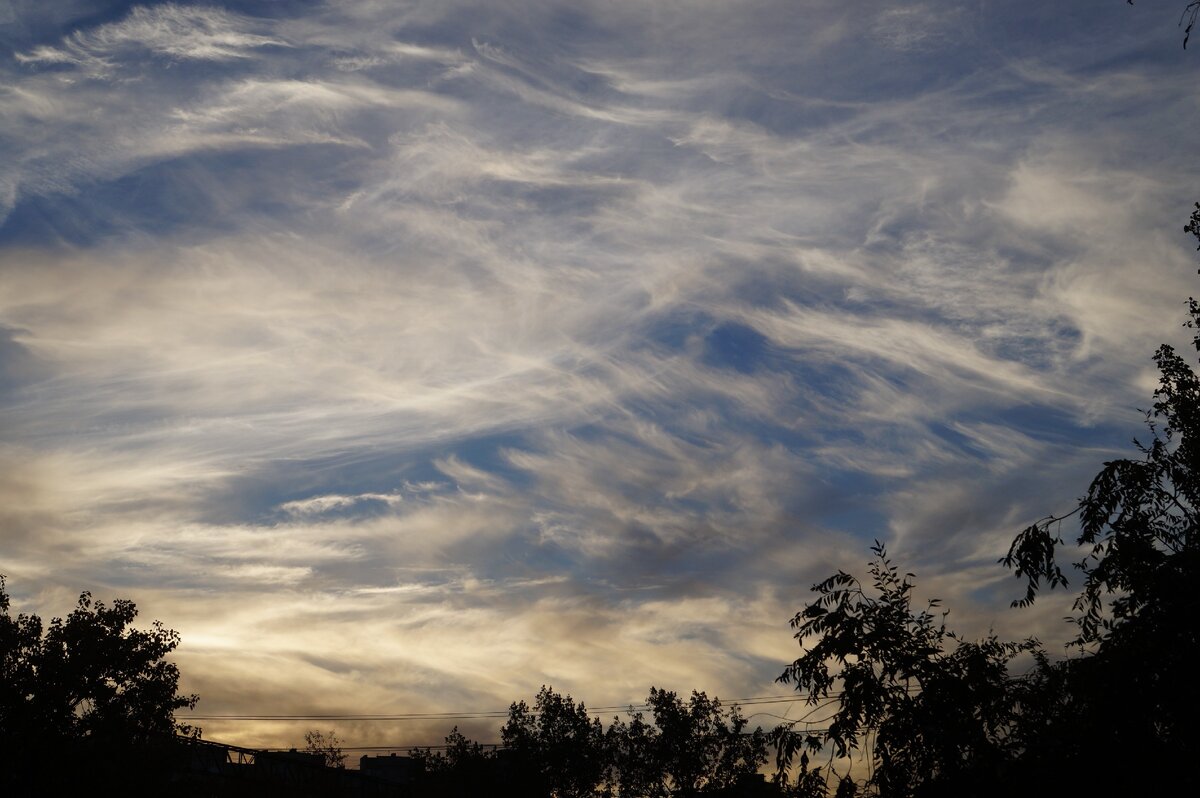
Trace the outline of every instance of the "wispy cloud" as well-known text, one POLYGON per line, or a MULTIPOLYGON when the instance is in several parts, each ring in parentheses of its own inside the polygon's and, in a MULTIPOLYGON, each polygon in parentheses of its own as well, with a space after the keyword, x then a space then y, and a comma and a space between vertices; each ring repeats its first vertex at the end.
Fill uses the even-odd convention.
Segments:
POLYGON ((250 57, 262 48, 287 46, 282 39, 251 32, 254 20, 217 7, 191 6, 165 3, 157 6, 134 6, 122 20, 101 25, 89 30, 79 29, 63 39, 60 45, 40 45, 27 52, 15 53, 17 63, 35 65, 70 64, 81 68, 95 77, 108 77, 118 70, 121 59, 146 53, 174 60, 217 61, 250 57))

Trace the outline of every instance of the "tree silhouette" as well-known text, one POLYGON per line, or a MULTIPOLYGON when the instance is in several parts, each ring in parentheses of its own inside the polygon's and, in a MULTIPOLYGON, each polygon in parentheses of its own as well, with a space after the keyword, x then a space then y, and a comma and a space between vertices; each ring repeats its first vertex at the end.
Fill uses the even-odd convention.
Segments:
POLYGON ((615 721, 609 731, 621 759, 622 794, 629 794, 635 786, 649 796, 694 796, 704 792, 731 789, 757 772, 767 759, 767 737, 760 728, 748 732, 747 724, 736 705, 726 712, 718 698, 709 699, 705 693, 694 691, 686 702, 674 692, 652 688, 647 699, 654 721, 652 726, 645 725, 640 713, 634 714, 628 726, 615 721))
POLYGON ((409 753, 417 765, 416 774, 419 784, 416 794, 426 796, 449 796, 467 798, 485 794, 506 795, 513 791, 499 788, 498 784, 504 780, 500 779, 499 763, 494 751, 488 751, 480 744, 465 737, 456 726, 445 739, 446 746, 444 750, 436 753, 428 749, 414 749, 409 753))
POLYGON ((82 592, 75 609, 64 619, 54 618, 46 628, 38 615, 22 614, 12 617, 4 579, 0 575, 0 748, 12 764, 1 769, 0 784, 15 785, 34 775, 44 787, 46 778, 70 776, 60 768, 36 772, 53 758, 68 755, 105 762, 179 734, 198 736, 198 730, 176 723, 175 710, 194 707, 198 697, 178 695, 179 668, 164 659, 179 644, 179 635, 155 621, 147 631, 131 627, 138 611, 132 602, 118 599, 109 606, 82 592))
MULTIPOLYGON (((935 602, 917 612, 911 607, 912 574, 901 575, 877 542, 870 591, 843 571, 812 587, 819 596, 791 620, 804 652, 778 678, 808 692, 810 702, 836 704, 828 727, 815 733, 784 727, 776 734, 781 778, 799 757, 799 772, 790 789, 799 795, 823 795, 835 781, 839 795, 863 791, 881 796, 1002 795, 1033 789, 1040 793, 1196 793, 1200 780, 1189 759, 1200 746, 1193 715, 1200 702, 1200 683, 1193 672, 1200 655, 1200 398, 1200 378, 1172 347, 1164 345, 1153 355, 1161 377, 1147 418, 1148 443, 1133 442, 1141 457, 1107 462, 1072 512, 1040 520, 1017 535, 1002 563, 1026 581, 1025 593, 1013 606, 1034 604, 1041 589, 1068 586, 1068 576, 1058 561, 1065 546, 1060 529, 1068 519, 1078 523, 1075 568, 1083 577, 1074 605, 1077 657, 1053 662, 1032 638, 1015 644, 989 637, 975 644, 956 637, 934 613, 935 602), (835 759, 857 751, 870 738, 870 775, 856 781, 831 770, 835 759), (1035 668, 1017 679, 1008 674, 1011 659, 1024 651, 1033 654, 1035 668), (829 763, 810 768, 810 755, 828 753, 829 763)), ((1188 304, 1194 348, 1200 353, 1200 302, 1192 298, 1188 304)), ((1200 239, 1200 203, 1184 230, 1200 239)))
POLYGON ((514 702, 510 707, 508 720, 501 731, 501 738, 511 753, 518 779, 525 783, 530 795, 551 795, 557 798, 577 798, 593 795, 603 782, 608 763, 605 736, 601 721, 590 717, 583 703, 575 704, 570 695, 560 695, 547 686, 542 686, 531 709, 524 701, 514 702))
POLYGON ((946 628, 944 615, 935 614, 936 600, 917 612, 911 607, 912 574, 900 574, 878 541, 872 548, 875 558, 869 568, 871 587, 866 589, 855 577, 841 571, 813 587, 819 597, 791 619, 796 638, 807 646, 804 654, 785 669, 778 680, 807 693, 809 703, 818 709, 835 702, 836 710, 820 720, 829 724, 819 733, 806 733, 798 723, 776 729, 777 762, 781 775, 799 758, 800 773, 793 790, 802 795, 823 795, 834 781, 842 794, 863 788, 885 796, 914 796, 933 783, 949 784, 972 779, 988 768, 995 769, 1009 758, 1009 734, 1019 707, 1009 687, 1008 663, 1019 653, 1036 647, 1035 641, 1005 643, 992 636, 980 642, 965 641, 946 628), (834 759, 849 757, 865 743, 868 735, 872 737, 873 774, 859 784, 834 769, 834 759), (828 751, 829 763, 810 769, 810 756, 828 751))
POLYGON ((333 731, 325 732, 313 729, 305 733, 305 752, 321 756, 325 766, 341 769, 345 768, 346 755, 342 749, 342 742, 333 731))
POLYGON ((418 781, 413 794, 427 796, 510 795, 531 798, 542 796, 620 796, 624 798, 665 798, 702 795, 725 796, 760 795, 773 792, 757 775, 767 758, 768 736, 759 727, 751 731, 737 706, 724 708, 719 700, 694 691, 686 702, 677 693, 652 687, 647 702, 654 722, 648 722, 644 713, 630 710, 628 722, 616 718, 606 731, 599 719, 592 718, 585 705, 544 686, 531 706, 523 701, 513 702, 501 734, 505 746, 498 752, 488 751, 455 730, 446 739, 446 751, 414 750, 411 754, 418 764, 418 781))
POLYGON ((646 798, 661 798, 668 794, 657 750, 659 733, 657 727, 645 721, 644 713, 631 711, 628 723, 616 717, 606 733, 611 769, 609 773, 609 783, 619 795, 642 796, 646 798))
MULTIPOLYGON (((1078 515, 1079 531, 1074 543, 1081 557, 1073 566, 1084 578, 1074 603, 1077 647, 1092 656, 1060 665, 1063 712, 1044 720, 1043 749, 1059 749, 1059 755, 1080 758, 1086 753, 1069 742, 1083 738, 1118 748, 1135 760, 1182 762, 1200 743, 1190 708, 1200 704, 1200 686, 1193 673, 1200 650, 1200 593, 1196 589, 1200 581, 1200 378, 1174 348, 1163 344, 1154 355, 1161 376, 1152 409, 1146 413, 1148 443, 1134 442, 1142 457, 1105 463, 1074 511, 1033 524, 1018 535, 1002 563, 1026 579, 1026 592, 1014 605, 1032 605, 1043 583, 1052 588, 1068 585, 1067 577, 1057 560, 1064 543, 1060 533, 1063 521, 1078 515)), ((1189 297, 1187 327, 1196 330, 1192 346, 1200 353, 1200 302, 1189 297)), ((1153 778, 1169 786, 1184 778, 1195 787, 1196 778, 1188 769, 1154 772, 1153 778)), ((1184 229, 1200 240, 1200 208, 1199 204, 1184 229)))

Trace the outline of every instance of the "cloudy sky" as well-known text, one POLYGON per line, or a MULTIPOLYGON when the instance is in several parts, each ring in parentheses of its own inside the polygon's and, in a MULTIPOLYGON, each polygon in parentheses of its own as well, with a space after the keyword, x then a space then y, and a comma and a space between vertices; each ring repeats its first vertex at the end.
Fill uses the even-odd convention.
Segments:
MULTIPOLYGON (((340 714, 502 709, 547 684, 597 706, 639 701, 652 685, 731 698, 781 693, 772 680, 799 651, 786 625, 813 583, 839 567, 861 573, 875 537, 952 609, 950 623, 966 631, 1066 638, 1059 607, 1007 610, 1021 586, 994 563, 1023 524, 1070 506, 1102 461, 1129 453, 1157 377, 1150 356, 1160 342, 1186 345, 1183 300, 1196 289, 1195 254, 1181 228, 1197 195, 1198 54, 1181 49, 1180 0, 893 2, 858 0, 488 0, 356 0, 133 4, 95 0, 0 0, 0 564, 17 609, 61 616, 81 590, 129 599, 183 635, 177 659, 202 714, 340 714)), ((244 745, 296 743, 314 725, 204 721, 206 737, 244 745)), ((351 744, 437 742, 451 724, 336 723, 351 744)), ((496 739, 494 720, 463 724, 482 739, 496 739)))

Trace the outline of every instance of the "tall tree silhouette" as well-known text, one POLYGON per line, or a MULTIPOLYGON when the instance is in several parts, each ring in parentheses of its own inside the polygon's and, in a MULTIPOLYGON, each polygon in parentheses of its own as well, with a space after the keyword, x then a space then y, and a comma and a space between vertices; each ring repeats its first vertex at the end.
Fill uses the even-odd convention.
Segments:
MULTIPOLYGON (((1200 503, 1200 377, 1172 347, 1163 344, 1153 356, 1161 374, 1152 409, 1146 412, 1147 442, 1134 441, 1141 457, 1106 462, 1075 509, 1065 515, 1048 517, 1020 532, 1002 562, 1026 580, 1026 592, 1014 605, 1033 604, 1043 584, 1051 588, 1068 586, 1068 577, 1059 564, 1062 522, 1078 516, 1074 569, 1082 575, 1082 585, 1074 603, 1077 646, 1092 656, 1062 665, 1063 712, 1043 720, 1047 730, 1037 742, 1043 751, 1068 748, 1058 756, 1085 756, 1069 742, 1083 738, 1118 749, 1135 760, 1181 763, 1200 743, 1191 708, 1200 704, 1200 684, 1193 673, 1200 651, 1200 503)), ((1154 770, 1152 780, 1200 782, 1190 770, 1168 764, 1168 771, 1154 770)), ((1192 346, 1200 354, 1200 302, 1189 297, 1187 327, 1196 330, 1192 346)), ((1185 230, 1200 240, 1200 207, 1198 203, 1185 230)))
MULTIPOLYGON (((1164 345, 1153 355, 1161 376, 1152 409, 1145 416, 1150 437, 1134 444, 1140 456, 1105 463, 1073 511, 1034 523, 1017 535, 1002 563, 1025 580, 1025 593, 1013 605, 1032 605, 1043 588, 1068 587, 1068 573, 1062 566, 1064 522, 1079 524, 1073 552, 1082 581, 1075 603, 1078 655, 1053 662, 1034 640, 968 642, 949 632, 932 604, 916 612, 911 606, 912 574, 901 575, 877 542, 870 589, 843 571, 814 586, 818 597, 791 620, 804 651, 778 678, 807 692, 813 704, 828 700, 836 707, 825 730, 807 735, 793 727, 780 729, 777 740, 781 775, 799 759, 799 775, 791 788, 802 795, 822 795, 835 781, 841 794, 865 791, 882 796, 952 795, 1000 795, 1033 789, 1040 793, 1196 792, 1200 782, 1189 758, 1200 746, 1193 714, 1200 701, 1200 684, 1193 672, 1200 655, 1200 426, 1200 377, 1172 347, 1164 345), (829 772, 835 758, 850 755, 872 736, 871 775, 857 781, 829 772), (1008 675, 1012 657, 1026 650, 1034 655, 1035 669, 1018 679, 1008 675), (810 755, 829 754, 829 763, 810 768, 810 755)), ((1186 326, 1196 330, 1192 345, 1200 353, 1200 301, 1190 298, 1186 326)), ((1200 239, 1200 203, 1184 230, 1200 239)))
POLYGON ((1019 710, 1016 694, 1009 688, 1008 664, 1017 653, 1036 648, 1035 640, 1009 644, 991 636, 980 642, 963 640, 945 626, 945 614, 935 614, 936 600, 919 610, 912 609, 913 574, 901 574, 879 542, 874 543, 869 586, 841 571, 813 587, 819 597, 791 619, 795 636, 807 649, 778 678, 807 693, 809 703, 822 712, 820 732, 806 732, 800 723, 777 728, 775 741, 781 778, 798 758, 799 775, 792 791, 800 795, 821 796, 836 783, 840 795, 865 789, 883 796, 908 796, 930 791, 930 786, 967 783, 1011 759, 1010 732, 1019 710), (834 761, 854 755, 871 738, 872 775, 856 782, 845 768, 838 772, 834 761), (812 757, 823 752, 830 756, 824 764, 810 767, 812 757), (827 715, 821 708, 837 707, 827 715))

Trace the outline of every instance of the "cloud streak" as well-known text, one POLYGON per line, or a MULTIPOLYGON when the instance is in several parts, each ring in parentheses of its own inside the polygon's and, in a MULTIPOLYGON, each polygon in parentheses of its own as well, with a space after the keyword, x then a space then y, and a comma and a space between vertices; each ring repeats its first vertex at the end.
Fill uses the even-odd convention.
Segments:
POLYGON ((94 77, 110 77, 118 68, 119 61, 146 53, 172 60, 219 61, 251 57, 261 48, 287 46, 283 40, 246 31, 253 22, 248 18, 216 7, 188 6, 166 3, 158 6, 135 6, 119 21, 100 25, 90 30, 77 30, 63 40, 60 46, 41 45, 28 52, 17 52, 14 57, 19 64, 46 65, 66 64, 78 67, 94 77))

